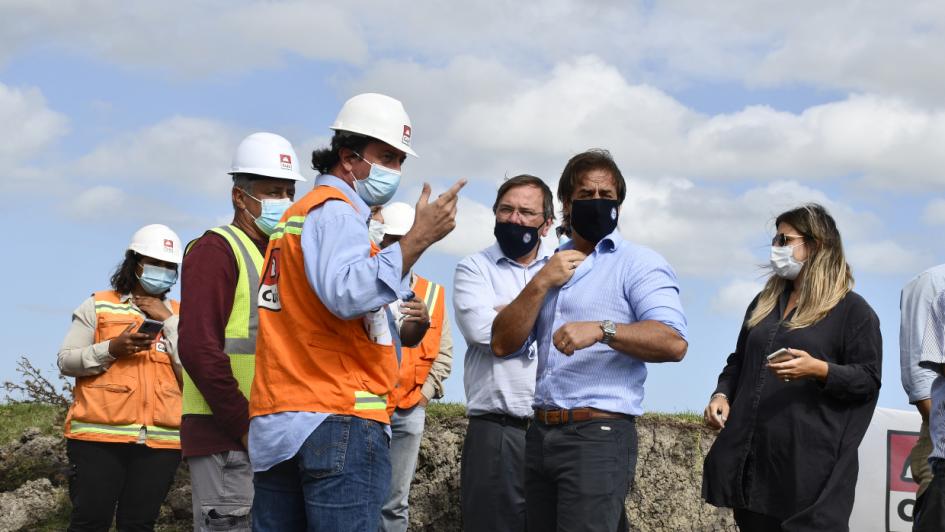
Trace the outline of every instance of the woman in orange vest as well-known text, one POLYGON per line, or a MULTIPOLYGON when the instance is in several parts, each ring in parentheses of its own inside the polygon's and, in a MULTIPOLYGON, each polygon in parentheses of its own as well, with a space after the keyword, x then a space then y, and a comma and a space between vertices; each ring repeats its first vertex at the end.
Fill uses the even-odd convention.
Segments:
POLYGON ((179 430, 181 413, 181 367, 176 351, 178 302, 166 296, 176 282, 183 253, 179 237, 166 226, 156 224, 143 227, 135 233, 123 260, 111 278, 112 289, 96 292, 74 311, 72 323, 57 357, 61 374, 75 377, 74 400, 66 417, 65 434, 70 465, 69 492, 73 508, 68 531, 108 531, 115 517, 118 531, 152 531, 162 503, 172 483, 180 458, 179 430))

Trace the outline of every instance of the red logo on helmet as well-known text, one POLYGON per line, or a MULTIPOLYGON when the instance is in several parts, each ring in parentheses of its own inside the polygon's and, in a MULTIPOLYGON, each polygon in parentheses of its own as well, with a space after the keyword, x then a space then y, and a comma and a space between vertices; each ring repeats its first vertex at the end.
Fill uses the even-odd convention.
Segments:
POLYGON ((173 251, 174 246, 173 245, 173 241, 170 239, 164 239, 164 246, 166 251, 173 251))
POLYGON ((411 133, 411 127, 407 125, 403 125, 403 138, 402 140, 404 144, 408 146, 410 145, 411 133))
POLYGON ((292 163, 291 156, 287 154, 280 154, 280 163, 282 168, 286 170, 292 170, 292 163))

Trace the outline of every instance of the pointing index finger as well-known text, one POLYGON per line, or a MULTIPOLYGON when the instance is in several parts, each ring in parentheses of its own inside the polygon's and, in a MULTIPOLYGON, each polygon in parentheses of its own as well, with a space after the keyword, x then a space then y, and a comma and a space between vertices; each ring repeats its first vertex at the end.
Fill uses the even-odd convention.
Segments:
POLYGON ((465 178, 461 178, 449 188, 446 192, 442 193, 439 197, 445 200, 449 200, 456 196, 461 189, 466 185, 467 181, 465 178))

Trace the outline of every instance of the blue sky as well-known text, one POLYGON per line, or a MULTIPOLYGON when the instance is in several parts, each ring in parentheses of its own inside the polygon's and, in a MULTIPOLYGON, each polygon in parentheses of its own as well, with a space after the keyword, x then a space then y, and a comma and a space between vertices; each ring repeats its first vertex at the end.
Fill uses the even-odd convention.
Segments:
MULTIPOLYGON (((32 0, 0 4, 0 190, 6 201, 0 217, 14 243, 2 266, 11 302, 0 309, 0 379, 15 379, 14 361, 23 354, 51 372, 72 311, 91 291, 103 288, 135 229, 147 223, 168 223, 187 241, 230 217, 228 166, 233 150, 244 135, 265 129, 289 137, 302 159, 329 137, 328 126, 345 98, 362 91, 383 92, 402 99, 414 123, 414 147, 422 157, 408 161, 398 200, 413 202, 424 180, 441 190, 459 177, 467 177, 456 231, 423 257, 416 271, 450 287, 456 261, 491 243, 493 192, 504 176, 525 172, 541 176, 554 187, 568 157, 590 147, 609 148, 628 178, 629 196, 620 218, 623 235, 663 253, 678 271, 690 329, 690 351, 682 364, 651 365, 644 406, 651 411, 701 410, 735 338, 745 306, 761 284, 774 215, 807 200, 825 203, 838 220, 860 291, 880 315, 885 343, 882 406, 908 408, 898 371, 898 291, 915 273, 945 260, 941 236, 945 223, 945 130, 943 60, 945 9, 939 2, 756 2, 583 2, 558 0, 535 6, 520 2, 408 3, 207 0, 177 4, 32 0)), ((455 364, 446 399, 462 402, 462 336, 454 327, 455 364)))

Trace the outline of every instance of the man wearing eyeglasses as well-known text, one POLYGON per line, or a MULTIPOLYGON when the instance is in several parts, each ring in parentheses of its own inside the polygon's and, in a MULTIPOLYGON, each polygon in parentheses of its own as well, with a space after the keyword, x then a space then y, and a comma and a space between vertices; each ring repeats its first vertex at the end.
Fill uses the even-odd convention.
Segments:
POLYGON ((642 414, 643 386, 647 375, 646 363, 681 361, 687 351, 686 320, 682 311, 676 275, 665 259, 653 251, 622 239, 617 226, 620 207, 626 196, 626 183, 611 155, 606 150, 589 150, 568 160, 557 188, 565 223, 571 230, 572 240, 561 247, 512 302, 500 312, 493 322, 491 347, 498 357, 514 356, 537 340, 538 368, 534 404, 534 418, 526 434, 526 498, 528 531, 573 530, 610 532, 628 528, 624 504, 634 476, 637 452, 636 416, 642 414))
POLYGON ((504 182, 499 188, 494 206, 496 244, 462 260, 457 267, 454 280, 454 309, 457 323, 468 345, 464 366, 464 382, 469 423, 464 443, 461 467, 461 507, 465 532, 525 531, 524 469, 525 465, 525 432, 530 418, 536 375, 536 347, 531 344, 513 357, 497 358, 490 349, 492 323, 498 312, 518 295, 522 288, 547 262, 555 247, 542 241, 554 221, 552 191, 539 177, 521 174, 504 182))

